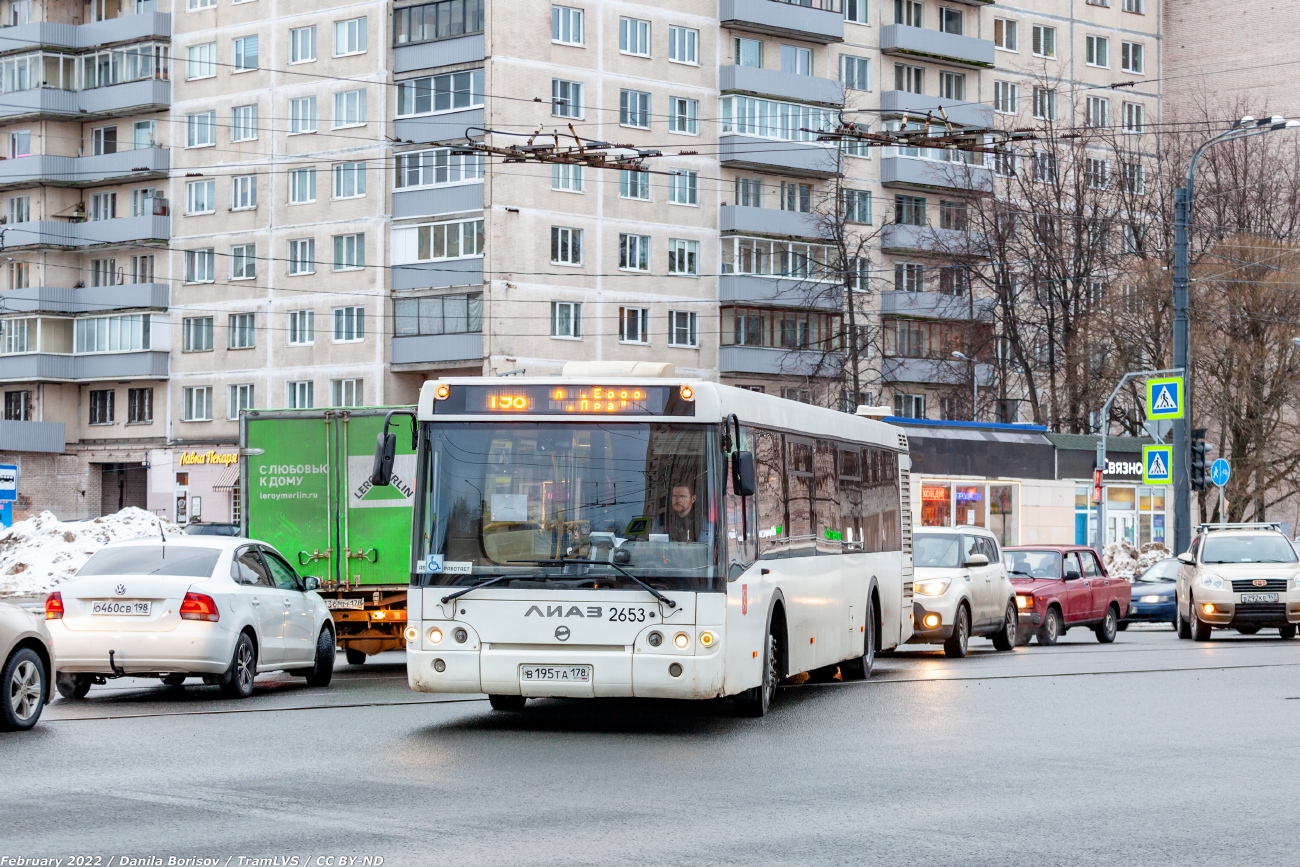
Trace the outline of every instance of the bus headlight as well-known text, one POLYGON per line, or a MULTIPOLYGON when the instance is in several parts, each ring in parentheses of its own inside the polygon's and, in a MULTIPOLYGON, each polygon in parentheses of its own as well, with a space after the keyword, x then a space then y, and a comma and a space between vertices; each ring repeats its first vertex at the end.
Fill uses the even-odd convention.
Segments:
POLYGON ((688 634, 684 632, 680 632, 675 635, 673 640, 676 647, 680 649, 686 648, 690 642, 690 638, 688 634))
POLYGON ((699 641, 703 648, 710 648, 716 643, 716 637, 711 631, 705 631, 700 634, 699 641))
POLYGON ((441 629, 437 627, 434 627, 429 630, 428 637, 431 644, 439 644, 443 639, 443 633, 441 629))
POLYGON ((657 631, 651 631, 647 637, 647 643, 652 647, 659 647, 663 641, 663 634, 657 631))
POLYGON ((419 637, 418 627, 413 626, 408 626, 404 631, 404 637, 407 643, 413 643, 417 641, 419 637))
POLYGON ((456 642, 462 644, 467 640, 468 634, 464 628, 456 628, 453 633, 453 637, 456 642))

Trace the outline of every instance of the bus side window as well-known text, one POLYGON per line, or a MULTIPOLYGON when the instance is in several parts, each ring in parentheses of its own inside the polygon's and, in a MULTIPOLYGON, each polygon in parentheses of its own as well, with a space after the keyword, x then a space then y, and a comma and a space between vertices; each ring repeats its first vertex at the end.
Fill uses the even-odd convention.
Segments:
POLYGON ((840 553, 841 549, 839 525, 839 495, 836 465, 836 448, 834 443, 826 440, 816 440, 814 457, 814 512, 813 531, 816 535, 818 547, 825 553, 840 553))
POLYGON ((757 519, 756 523, 759 554, 763 554, 778 546, 778 541, 788 535, 785 522, 784 466, 780 435, 770 431, 754 430, 752 436, 753 451, 755 455, 757 486, 757 519))
POLYGON ((839 495, 840 517, 839 527, 846 551, 863 551, 864 535, 863 513, 862 454, 860 450, 841 444, 839 451, 839 495))
POLYGON ((791 548, 811 549, 816 541, 814 523, 815 517, 813 509, 814 479, 814 449, 812 441, 786 437, 786 470, 788 527, 785 535, 790 540, 791 548))

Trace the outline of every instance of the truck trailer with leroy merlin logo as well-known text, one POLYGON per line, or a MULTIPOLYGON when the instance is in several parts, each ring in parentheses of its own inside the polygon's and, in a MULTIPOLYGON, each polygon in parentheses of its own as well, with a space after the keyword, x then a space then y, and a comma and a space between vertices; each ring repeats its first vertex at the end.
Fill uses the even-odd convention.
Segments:
POLYGON ((321 579, 321 593, 333 614, 339 643, 351 664, 362 664, 368 655, 406 647, 402 634, 406 622, 415 452, 398 447, 392 486, 376 488, 369 483, 377 435, 383 428, 387 408, 247 411, 241 415, 241 453, 246 456, 241 471, 241 529, 245 536, 268 542, 293 561, 300 574, 321 579))

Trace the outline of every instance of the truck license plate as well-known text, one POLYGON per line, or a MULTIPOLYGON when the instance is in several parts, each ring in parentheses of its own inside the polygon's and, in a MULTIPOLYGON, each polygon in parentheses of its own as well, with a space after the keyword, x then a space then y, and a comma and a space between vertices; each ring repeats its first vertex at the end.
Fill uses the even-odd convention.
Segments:
POLYGON ((552 682, 589 683, 591 679, 592 667, 588 665, 522 665, 520 669, 521 680, 529 682, 552 682))
POLYGON ((1242 593, 1240 600, 1243 603, 1258 603, 1277 602, 1280 596, 1275 592, 1270 593, 1242 593))
POLYGON ((357 598, 326 598, 325 601, 327 609, 332 610, 363 610, 364 606, 364 600, 357 598))

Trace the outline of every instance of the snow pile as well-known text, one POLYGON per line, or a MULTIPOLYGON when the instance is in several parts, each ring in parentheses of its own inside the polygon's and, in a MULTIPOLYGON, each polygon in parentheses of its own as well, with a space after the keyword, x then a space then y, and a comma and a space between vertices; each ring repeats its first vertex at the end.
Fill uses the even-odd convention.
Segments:
MULTIPOLYGON (((117 513, 86 521, 64 522, 48 511, 19 522, 0 532, 0 596, 45 594, 71 576, 103 545, 113 541, 143 537, 159 538, 159 517, 145 510, 131 507, 117 513)), ((182 536, 184 531, 176 524, 162 520, 167 536, 182 536)))
POLYGON ((1147 543, 1139 550, 1125 542, 1108 544, 1103 550, 1103 560, 1109 576, 1131 580, 1155 562, 1173 556, 1162 543, 1147 543))

